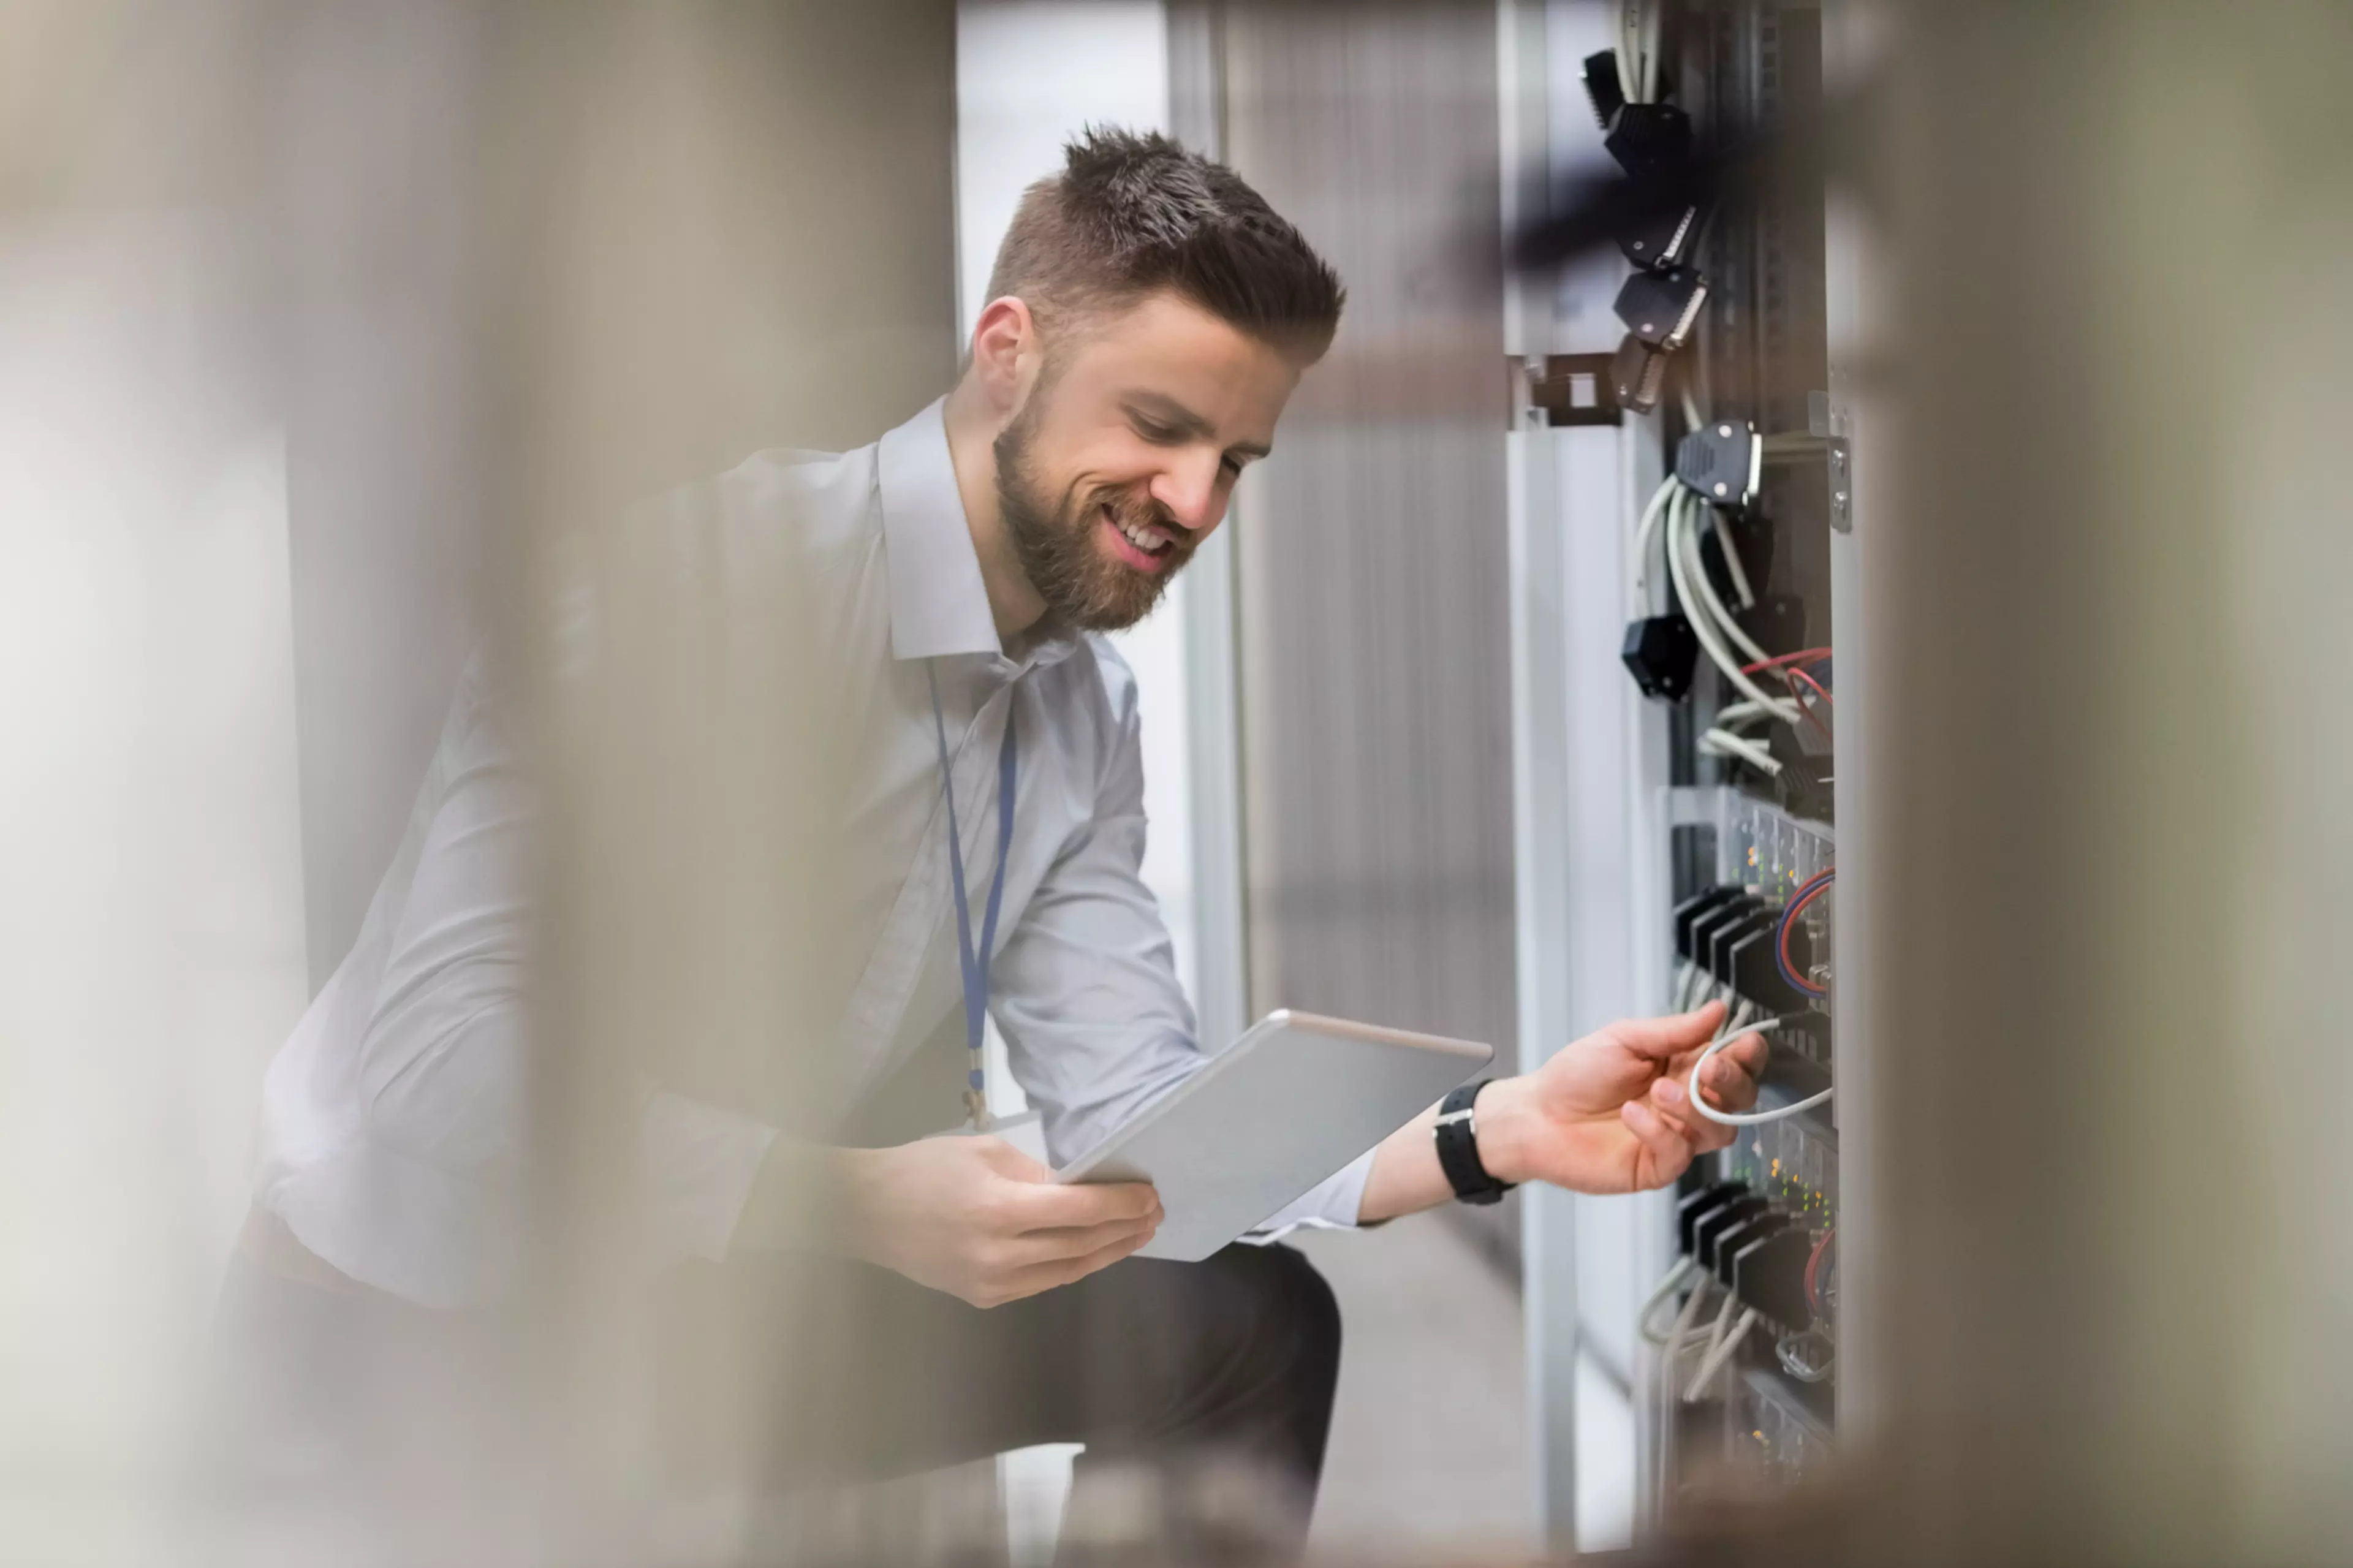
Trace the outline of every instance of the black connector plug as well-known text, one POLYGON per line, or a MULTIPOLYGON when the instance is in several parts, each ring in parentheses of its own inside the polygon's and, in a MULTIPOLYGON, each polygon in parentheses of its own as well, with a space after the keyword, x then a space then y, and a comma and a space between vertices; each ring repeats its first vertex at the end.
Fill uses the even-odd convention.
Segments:
POLYGON ((1744 899, 1739 920, 1718 926, 1712 931, 1706 952, 1708 973, 1722 986, 1737 991, 1735 952, 1738 943, 1761 932, 1769 932, 1778 915, 1757 897, 1744 899))
POLYGON ((1688 261, 1699 227, 1700 208, 1687 202, 1674 202, 1634 221, 1617 235, 1618 244, 1628 260, 1639 267, 1649 268, 1673 267, 1688 261))
POLYGON ((1614 50, 1605 49, 1588 56, 1582 61, 1582 76, 1587 94, 1599 125, 1606 133, 1610 130, 1613 121, 1628 103, 1614 50))
POLYGON ((1814 1243, 1809 1230, 1792 1224, 1772 1234, 1749 1238, 1746 1244, 1730 1251, 1728 1286, 1742 1302, 1785 1329, 1802 1330, 1811 1322, 1813 1315, 1805 1294, 1803 1275, 1814 1243))
POLYGON ((1745 509, 1754 504, 1761 483, 1763 455, 1762 440, 1749 422, 1715 420, 1687 434, 1677 446, 1673 471, 1685 486, 1720 505, 1745 509))
POLYGON ((1767 737, 1768 751, 1782 766, 1774 780, 1776 794, 1781 807, 1791 816, 1828 824, 1835 823, 1834 758, 1829 751, 1813 749, 1817 739, 1805 731, 1801 721, 1799 728, 1778 724, 1767 737))
POLYGON ((1741 1250, 1767 1239, 1789 1228, 1790 1220, 1778 1211, 1768 1208, 1719 1232, 1715 1238, 1711 1256, 1705 1260, 1710 1270, 1727 1289, 1733 1289, 1734 1260, 1741 1250))
POLYGON ((1712 975, 1715 942, 1718 933, 1751 918, 1762 908, 1761 901, 1744 892, 1699 917, 1694 923, 1692 940, 1694 963, 1712 975))
POLYGON ((1630 332, 1623 341, 1612 360, 1611 372, 1612 387, 1620 407, 1645 414, 1656 409, 1663 394, 1667 367, 1666 356, 1645 343, 1630 332))
MULTIPOLYGON (((1779 921, 1777 912, 1767 925, 1740 934, 1732 944, 1730 952, 1731 984, 1739 994, 1761 1005, 1772 1016, 1793 1014, 1805 1009, 1811 998, 1784 979, 1774 958, 1779 921)), ((1796 940, 1793 936, 1793 957, 1797 952, 1796 940)))
MULTIPOLYGON (((1758 645, 1768 649, 1798 650, 1806 647, 1808 618, 1803 598, 1790 595, 1767 595, 1758 598, 1753 606, 1734 613, 1741 626, 1758 645)), ((1743 564, 1752 582, 1761 582, 1771 560, 1769 530, 1754 530, 1741 551, 1743 564), (1756 533, 1764 533, 1764 549, 1756 548, 1756 533)), ((1721 552, 1708 550, 1709 540, 1703 539, 1703 560, 1712 564, 1721 552)))
POLYGON ((1638 178, 1680 170, 1691 158, 1694 141, 1691 119, 1683 110, 1663 102, 1625 102, 1609 120, 1603 145, 1629 175, 1638 178))
POLYGON ((1628 624, 1620 659, 1645 697, 1671 702, 1682 700, 1690 691, 1699 651, 1697 637, 1688 619, 1679 612, 1643 619, 1628 624))
POLYGON ((1672 914, 1675 950, 1679 957, 1687 962, 1694 960, 1693 931, 1695 922, 1704 916, 1719 909, 1742 894, 1737 886, 1719 885, 1697 894, 1677 905, 1672 914))
POLYGON ((1713 1271, 1715 1266, 1717 1240, 1726 1232, 1767 1212, 1769 1206, 1768 1200, 1761 1195, 1750 1193, 1735 1198, 1703 1215, 1694 1226, 1694 1243, 1690 1255, 1704 1268, 1713 1271))
POLYGON ((1680 1252, 1685 1256, 1691 1256, 1696 1244, 1695 1227, 1699 1220, 1720 1206, 1749 1193, 1747 1184, 1737 1181, 1727 1181, 1712 1184, 1679 1199, 1677 1214, 1677 1230, 1680 1252))
POLYGON ((1615 311, 1639 342, 1652 349, 1672 353, 1687 342, 1709 294, 1705 278, 1692 267, 1676 266, 1655 271, 1639 271, 1629 277, 1615 301, 1615 311))

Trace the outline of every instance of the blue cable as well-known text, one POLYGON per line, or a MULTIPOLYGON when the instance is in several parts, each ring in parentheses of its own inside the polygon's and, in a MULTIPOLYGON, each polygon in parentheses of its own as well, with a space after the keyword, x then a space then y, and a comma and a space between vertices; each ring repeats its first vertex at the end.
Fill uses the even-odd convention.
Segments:
POLYGON ((1803 883, 1792 896, 1777 923, 1773 935, 1772 949, 1777 967, 1786 982, 1808 996, 1820 996, 1827 994, 1826 989, 1796 973, 1784 957, 1789 924, 1797 914, 1835 879, 1833 868, 1803 883))

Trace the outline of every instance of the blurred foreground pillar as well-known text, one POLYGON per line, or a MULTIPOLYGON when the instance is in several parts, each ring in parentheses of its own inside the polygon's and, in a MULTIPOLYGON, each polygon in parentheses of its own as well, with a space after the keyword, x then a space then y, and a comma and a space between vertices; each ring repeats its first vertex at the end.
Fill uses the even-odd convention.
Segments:
POLYGON ((2334 79, 2353 52, 2353 10, 2336 5, 2136 4, 1906 7, 1873 128, 1896 355, 1865 378, 1894 432, 1858 474, 1874 675, 1863 715, 1873 803, 1862 838, 1842 846, 1880 956, 1864 1006, 1878 1071, 1842 1118, 1868 1117, 1876 1212, 1865 1359, 1880 1440, 1870 1476, 1880 1560, 2091 1563, 2341 1561, 2353 1536, 2353 1421, 2346 1304, 2353 1296, 2353 1238, 2337 1203, 2341 1112, 2352 1087, 2339 988, 2353 836, 2339 803, 2349 750, 2334 699, 2353 536, 2331 456, 2346 449, 2353 302, 2337 284, 2353 232, 2353 100, 2334 79))

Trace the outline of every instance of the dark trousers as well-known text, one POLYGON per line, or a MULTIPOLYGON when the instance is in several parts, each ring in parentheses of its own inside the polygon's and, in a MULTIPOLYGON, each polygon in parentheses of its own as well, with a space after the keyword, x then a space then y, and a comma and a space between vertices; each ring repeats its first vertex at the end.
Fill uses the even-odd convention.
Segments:
MULTIPOLYGON (((1235 1246, 1198 1265, 1132 1258, 1074 1284, 986 1311, 863 1264, 804 1260, 691 1267, 670 1282, 661 1341, 685 1352, 660 1380, 661 1453, 684 1486, 712 1473, 741 1475, 747 1447, 774 1493, 917 1472, 1045 1442, 1085 1443, 1073 1498, 1085 1498, 1092 1476, 1112 1471, 1249 1479, 1262 1520, 1274 1510, 1276 1534, 1303 1536, 1325 1447, 1338 1367, 1340 1319, 1328 1286, 1294 1249, 1235 1246), (753 1428, 708 1419, 713 1408, 761 1411, 753 1428)), ((512 1326, 426 1311, 373 1295, 354 1297, 240 1266, 223 1299, 223 1329, 241 1360, 284 1373, 304 1471, 330 1488, 437 1468, 474 1470, 469 1457, 512 1439, 513 1432, 480 1430, 482 1376, 502 1358, 485 1346, 512 1342, 512 1326)), ((282 1416, 264 1420, 265 1447, 288 1449, 282 1416)))

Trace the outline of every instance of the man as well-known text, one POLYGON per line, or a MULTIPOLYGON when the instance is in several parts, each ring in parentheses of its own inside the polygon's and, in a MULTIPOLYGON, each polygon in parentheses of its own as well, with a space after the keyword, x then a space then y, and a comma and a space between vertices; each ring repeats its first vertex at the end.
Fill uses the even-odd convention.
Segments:
MULTIPOLYGON (((1138 878, 1145 821, 1134 686, 1103 634, 1138 620, 1223 516, 1238 474, 1271 451, 1284 403, 1335 333, 1344 293, 1330 268, 1236 175, 1158 137, 1094 132, 1071 146, 1064 172, 1029 190, 1005 241, 957 387, 873 447, 837 458, 764 455, 671 507, 729 563, 728 603, 759 600, 763 560, 823 588, 829 674, 855 694, 839 919, 859 963, 838 1030, 846 1101, 809 1119, 832 1126, 944 1022, 963 1031, 976 1061, 969 1102, 979 1118, 978 1020, 993 1013, 1055 1157, 1067 1160, 1120 1125, 1204 1062, 1155 906, 1138 878)), ((803 1469, 905 1469, 1058 1438, 1126 1456, 1240 1455, 1312 1492, 1329 1421, 1339 1337, 1331 1297, 1301 1257, 1280 1245, 1238 1246, 1198 1266, 1133 1258, 1161 1218, 1148 1186, 1053 1186, 1045 1167, 988 1134, 819 1151, 749 1114, 654 1086, 644 1125, 657 1224, 717 1293, 754 1290, 811 1182, 839 1194, 841 1259, 799 1266, 823 1300, 805 1322, 839 1322, 867 1342, 818 1345, 790 1387, 814 1441, 793 1456, 803 1469), (881 1362, 925 1399, 876 1397, 881 1362)), ((512 1282, 523 904, 517 846, 526 811, 491 692, 470 676, 414 823, 353 951, 270 1071, 254 1253, 265 1274, 446 1310, 495 1300, 512 1282)), ((1268 1222, 1261 1241, 1298 1225, 1360 1226, 1528 1180, 1605 1194, 1659 1186, 1729 1131, 1692 1113, 1680 1079, 1720 1020, 1716 1010, 1617 1026, 1569 1047, 1537 1072, 1486 1084, 1441 1162, 1434 1108, 1268 1222)), ((1748 1104, 1764 1049, 1753 1037, 1715 1059, 1707 1087, 1726 1106, 1748 1104)))

